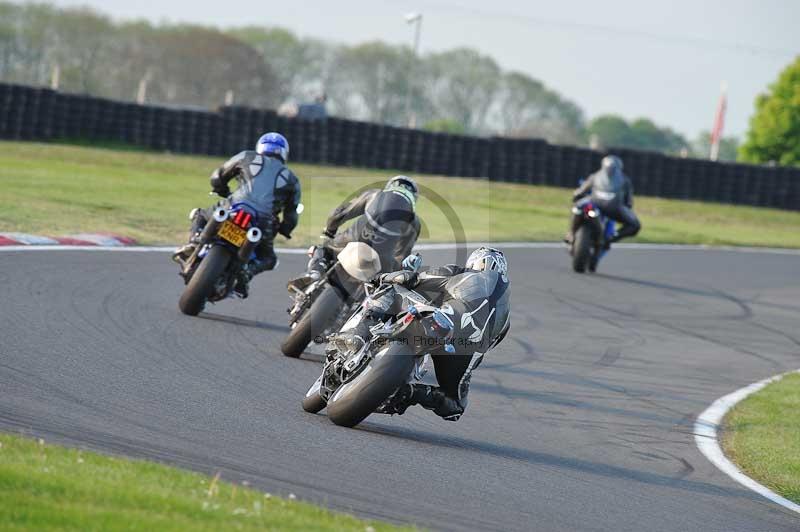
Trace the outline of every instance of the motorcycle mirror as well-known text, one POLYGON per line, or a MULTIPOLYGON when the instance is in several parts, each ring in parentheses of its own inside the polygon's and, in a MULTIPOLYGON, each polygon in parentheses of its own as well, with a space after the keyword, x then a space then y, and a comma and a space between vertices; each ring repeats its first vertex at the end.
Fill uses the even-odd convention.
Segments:
POLYGON ((299 203, 296 208, 296 213, 298 214, 302 214, 304 211, 304 204, 300 203, 299 203))

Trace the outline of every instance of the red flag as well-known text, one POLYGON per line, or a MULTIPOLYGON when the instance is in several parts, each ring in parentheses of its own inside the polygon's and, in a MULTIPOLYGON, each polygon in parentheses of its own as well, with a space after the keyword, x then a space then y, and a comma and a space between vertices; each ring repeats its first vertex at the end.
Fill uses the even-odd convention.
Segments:
POLYGON ((727 104, 727 84, 723 81, 721 88, 721 92, 716 111, 713 127, 711 133, 711 140, 710 159, 714 161, 718 160, 719 148, 723 133, 725 116, 727 104))

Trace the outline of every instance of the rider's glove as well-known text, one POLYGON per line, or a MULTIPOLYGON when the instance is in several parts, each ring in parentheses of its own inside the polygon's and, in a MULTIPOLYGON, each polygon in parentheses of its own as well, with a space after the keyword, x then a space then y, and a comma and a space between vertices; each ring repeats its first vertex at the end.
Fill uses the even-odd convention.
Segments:
POLYGON ((402 262, 402 266, 404 270, 415 272, 419 271, 422 265, 422 257, 417 253, 408 255, 402 262))
POLYGON ((227 184, 223 182, 222 178, 220 176, 220 171, 216 170, 212 175, 210 179, 210 183, 212 191, 220 196, 226 197, 230 194, 230 190, 227 184))
POLYGON ((416 272, 402 270, 397 272, 386 273, 379 276, 380 282, 384 284, 396 284, 408 286, 414 286, 418 280, 418 276, 416 272))
POLYGON ((229 196, 230 196, 231 192, 228 186, 227 185, 223 185, 223 186, 213 188, 213 192, 217 194, 219 196, 225 198, 229 196))
POLYGON ((334 239, 336 235, 336 231, 330 229, 326 227, 323 232, 321 236, 323 238, 334 239))

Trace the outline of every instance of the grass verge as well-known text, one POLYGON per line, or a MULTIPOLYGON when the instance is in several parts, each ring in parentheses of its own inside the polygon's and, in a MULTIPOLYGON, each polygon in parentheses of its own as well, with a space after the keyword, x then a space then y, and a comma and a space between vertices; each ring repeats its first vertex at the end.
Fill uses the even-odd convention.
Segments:
MULTIPOLYGON (((185 239, 188 223, 187 214, 192 207, 212 204, 208 194, 208 174, 223 161, 219 158, 174 155, 143 151, 105 149, 82 146, 34 143, 0 142, 0 231, 20 231, 55 236, 84 232, 108 232, 131 236, 146 244, 173 244, 185 239)), ((484 180, 415 175, 420 182, 454 210, 470 241, 560 240, 569 220, 570 191, 552 187, 489 182, 484 180)), ((636 210, 644 225, 637 242, 800 247, 800 212, 641 197, 636 200, 636 210)), ((316 240, 329 212, 355 190, 373 183, 382 183, 394 172, 294 164, 290 165, 302 180, 306 210, 293 240, 287 243, 279 236, 278 245, 305 245, 316 240)), ((454 235, 451 221, 429 193, 419 201, 419 214, 424 223, 422 241, 453 241, 454 235)))
POLYGON ((726 416, 722 441, 724 451, 746 474, 787 499, 800 504, 800 374, 794 372, 771 384, 737 404, 726 416))
POLYGON ((10 531, 71 530, 157 530, 161 531, 274 530, 290 531, 325 530, 407 530, 380 523, 362 521, 352 516, 333 512, 302 502, 284 499, 195 473, 179 470, 155 463, 112 457, 0 433, 0 528, 10 531))

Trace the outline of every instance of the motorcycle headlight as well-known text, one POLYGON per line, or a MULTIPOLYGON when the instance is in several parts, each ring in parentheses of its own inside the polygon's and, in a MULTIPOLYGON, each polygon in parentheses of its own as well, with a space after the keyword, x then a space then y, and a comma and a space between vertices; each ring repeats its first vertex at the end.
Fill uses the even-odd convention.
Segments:
POLYGON ((598 212, 595 210, 589 210, 587 213, 589 217, 594 218, 595 218, 598 216, 598 212))
POLYGON ((341 353, 348 356, 358 353, 362 349, 365 344, 364 340, 360 336, 354 335, 339 335, 334 340, 334 344, 337 350, 341 353))

